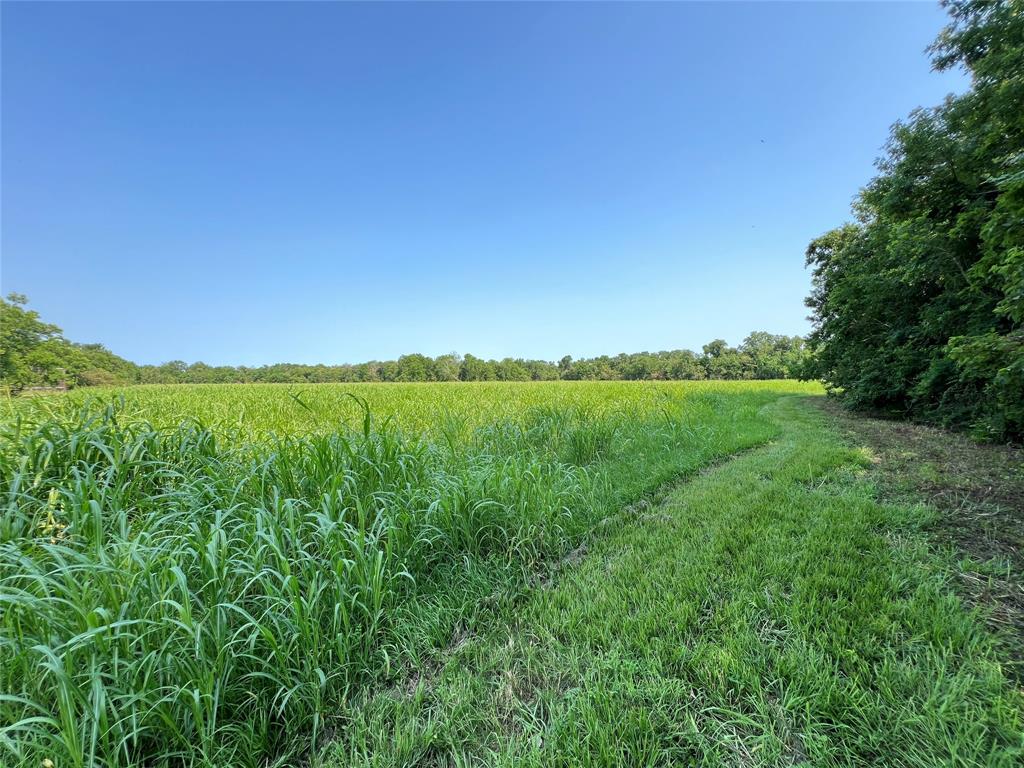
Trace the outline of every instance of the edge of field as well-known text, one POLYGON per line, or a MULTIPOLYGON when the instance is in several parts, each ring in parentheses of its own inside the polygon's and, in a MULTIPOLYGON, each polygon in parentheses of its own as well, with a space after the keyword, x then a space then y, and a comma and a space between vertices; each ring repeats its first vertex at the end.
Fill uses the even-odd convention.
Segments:
POLYGON ((905 765, 1013 765, 1024 753, 1024 701, 996 638, 984 628, 984 612, 964 608, 951 575, 949 554, 937 550, 930 529, 937 512, 917 498, 894 503, 879 495, 870 453, 839 434, 837 422, 807 403, 819 399, 789 395, 764 406, 782 431, 766 445, 711 461, 699 472, 660 487, 652 502, 623 509, 623 525, 607 526, 521 598, 490 607, 491 620, 457 630, 440 653, 353 706, 346 731, 325 758, 330 765, 663 765, 822 765, 876 759, 885 754, 905 765))

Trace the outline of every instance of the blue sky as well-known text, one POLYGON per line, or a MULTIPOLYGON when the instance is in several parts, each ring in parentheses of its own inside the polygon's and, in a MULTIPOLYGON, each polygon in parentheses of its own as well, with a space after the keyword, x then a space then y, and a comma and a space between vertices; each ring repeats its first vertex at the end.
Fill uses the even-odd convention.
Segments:
POLYGON ((548 358, 689 347, 720 337, 736 344, 753 328, 788 334, 807 332, 803 252, 809 239, 849 218, 850 200, 869 177, 892 122, 967 85, 960 73, 933 74, 924 51, 946 19, 934 3, 580 4, 4 4, 2 9, 2 290, 27 293, 34 307, 76 341, 97 341, 140 363, 180 359, 220 364, 359 361, 416 352, 548 358))

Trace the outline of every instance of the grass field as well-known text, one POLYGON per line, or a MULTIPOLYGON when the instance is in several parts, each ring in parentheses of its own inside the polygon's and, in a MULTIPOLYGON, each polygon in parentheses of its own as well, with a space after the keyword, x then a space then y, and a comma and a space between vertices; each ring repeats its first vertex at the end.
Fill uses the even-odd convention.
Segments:
POLYGON ((10 401, 0 436, 0 478, 5 504, 0 530, 0 736, 5 765, 56 766, 348 764, 389 765, 1013 765, 1022 757, 1021 703, 981 617, 955 597, 943 560, 930 550, 921 528, 930 513, 923 506, 880 504, 859 472, 868 460, 805 403, 818 387, 790 382, 554 384, 151 387, 10 401))
POLYGON ((8 413, 43 412, 54 406, 100 399, 128 398, 134 411, 159 426, 176 426, 184 419, 199 419, 205 426, 237 443, 266 438, 269 434, 290 435, 331 432, 341 427, 361 428, 365 402, 379 422, 390 417, 406 432, 436 436, 447 430, 464 429, 461 440, 477 427, 521 422, 536 415, 538 409, 565 412, 598 420, 609 414, 640 421, 672 409, 682 399, 695 400, 740 395, 737 404, 759 404, 782 394, 821 393, 820 384, 789 381, 737 382, 629 382, 549 382, 467 382, 456 384, 417 383, 369 384, 278 384, 162 386, 155 385, 116 389, 95 388, 74 390, 65 395, 12 399, 6 405, 8 413))

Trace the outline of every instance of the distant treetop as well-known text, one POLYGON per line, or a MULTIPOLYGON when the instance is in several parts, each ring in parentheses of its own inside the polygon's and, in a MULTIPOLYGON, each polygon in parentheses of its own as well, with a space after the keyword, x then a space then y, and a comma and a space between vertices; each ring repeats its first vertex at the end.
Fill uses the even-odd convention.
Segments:
POLYGON ((257 367, 212 366, 202 362, 171 361, 160 365, 137 365, 116 355, 99 344, 77 344, 66 340, 57 326, 42 322, 36 312, 26 308, 27 298, 11 293, 2 303, 2 335, 0 339, 0 383, 15 393, 29 387, 68 387, 171 383, 293 383, 577 380, 774 379, 804 377, 809 369, 809 353, 803 337, 775 335, 760 331, 752 333, 736 349, 717 339, 704 346, 702 355, 688 350, 631 353, 575 360, 567 355, 557 362, 516 358, 489 361, 467 354, 450 353, 433 358, 420 354, 404 355, 395 360, 333 365, 306 365, 282 363, 257 367))

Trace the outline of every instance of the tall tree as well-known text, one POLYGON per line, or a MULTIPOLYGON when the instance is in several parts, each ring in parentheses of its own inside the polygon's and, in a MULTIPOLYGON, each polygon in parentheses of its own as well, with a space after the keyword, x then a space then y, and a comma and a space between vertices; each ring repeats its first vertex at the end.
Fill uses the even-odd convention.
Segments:
POLYGON ((63 371, 60 359, 55 353, 53 342, 62 342, 61 329, 55 325, 43 322, 36 311, 26 308, 28 301, 24 294, 10 293, 6 299, 0 299, 0 379, 15 392, 29 385, 41 383, 63 371))
POLYGON ((807 302, 817 326, 810 339, 821 375, 853 405, 885 408, 944 423, 973 425, 979 433, 1000 439, 1024 434, 1024 88, 1024 0, 946 2, 952 21, 931 48, 936 69, 964 66, 972 76, 971 89, 931 109, 919 109, 894 127, 877 175, 861 193, 854 207, 855 221, 812 241, 805 256, 813 271, 813 291, 807 302))

